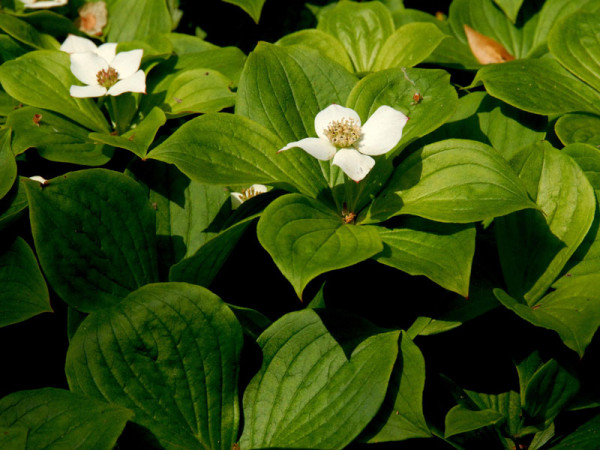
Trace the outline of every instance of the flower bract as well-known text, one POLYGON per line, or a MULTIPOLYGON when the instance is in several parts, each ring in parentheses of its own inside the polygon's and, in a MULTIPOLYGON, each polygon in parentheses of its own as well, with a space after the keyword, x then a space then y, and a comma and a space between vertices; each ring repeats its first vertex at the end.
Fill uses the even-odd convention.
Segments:
POLYGON ((66 5, 68 2, 68 0, 21 0, 25 7, 31 9, 41 9, 57 7, 66 5))
POLYGON ((72 85, 70 89, 71 96, 80 98, 89 97, 96 97, 108 95, 116 96, 126 92, 134 92, 145 93, 146 87, 145 73, 139 69, 144 50, 140 49, 116 53, 117 43, 108 43, 97 46, 90 40, 72 35, 69 35, 62 45, 60 50, 70 53, 71 65, 71 70, 75 77, 87 86, 72 85))
POLYGON ((371 115, 363 126, 357 112, 350 108, 332 104, 317 114, 315 118, 315 130, 317 138, 310 137, 289 143, 279 151, 284 151, 297 146, 319 160, 332 160, 332 164, 337 165, 348 177, 357 182, 365 178, 376 163, 372 156, 382 155, 393 149, 401 139, 403 129, 409 118, 403 113, 389 106, 381 106, 371 115))
POLYGON ((242 189, 242 192, 231 192, 232 209, 236 209, 244 202, 251 198, 261 194, 267 192, 267 187, 261 184, 253 184, 252 186, 246 189, 242 189))

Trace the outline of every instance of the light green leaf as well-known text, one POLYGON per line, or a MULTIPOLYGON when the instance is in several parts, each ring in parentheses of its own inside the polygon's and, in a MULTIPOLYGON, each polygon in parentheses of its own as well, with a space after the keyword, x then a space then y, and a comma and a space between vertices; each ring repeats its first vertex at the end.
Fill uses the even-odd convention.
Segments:
POLYGON ((374 201, 367 215, 370 221, 382 221, 399 214, 409 214, 440 222, 468 223, 496 217, 527 208, 536 208, 535 204, 529 200, 524 186, 505 160, 497 151, 482 143, 466 140, 452 139, 428 145, 412 153, 400 163, 384 192, 374 201))
POLYGON ((169 33, 167 36, 173 47, 175 54, 181 55, 219 49, 216 45, 212 44, 197 36, 181 33, 169 33))
POLYGON ((353 71, 352 63, 345 49, 337 38, 327 33, 316 29, 305 29, 286 35, 275 43, 283 46, 300 45, 317 50, 322 55, 340 64, 348 71, 353 71))
POLYGON ((373 67, 373 71, 379 71, 390 68, 413 67, 426 59, 438 46, 442 41, 449 37, 442 32, 435 25, 426 23, 412 23, 400 27, 391 35, 387 39, 378 54, 373 67))
POLYGON ((7 93, 0 89, 0 116, 7 116, 16 109, 20 108, 19 102, 8 95, 7 93))
POLYGON ((11 145, 11 128, 0 129, 0 200, 9 192, 17 177, 17 166, 11 145))
POLYGON ((278 267, 294 288, 298 296, 302 298, 302 293, 306 285, 316 276, 331 270, 347 267, 364 260, 378 253, 383 249, 378 232, 374 227, 344 224, 343 217, 316 200, 296 194, 290 194, 278 198, 266 208, 258 223, 257 230, 258 239, 271 256, 278 267))
POLYGON ((587 85, 572 75, 555 61, 550 59, 528 59, 488 65, 479 70, 473 83, 482 82, 489 94, 523 110, 539 114, 558 114, 576 111, 592 112, 596 114, 600 113, 600 93, 587 85))
POLYGON ((240 442, 240 448, 343 448, 353 440, 375 415, 383 401, 398 350, 399 331, 383 333, 364 321, 346 314, 318 312, 308 309, 285 315, 268 328, 258 339, 258 344, 262 347, 263 361, 261 369, 251 381, 244 394, 244 429, 240 442), (351 334, 344 326, 352 326, 351 334))
POLYGON ((243 341, 242 330, 233 313, 219 298, 204 288, 183 283, 164 283, 147 285, 132 293, 121 303, 111 308, 91 314, 80 326, 72 339, 67 353, 66 370, 67 379, 73 391, 129 408, 135 412, 134 422, 150 430, 165 449, 217 449, 230 450, 236 441, 239 418, 237 387, 241 350, 243 341))
POLYGON ((40 155, 48 160, 82 165, 97 166, 106 164, 111 158, 115 150, 95 142, 88 138, 89 130, 78 125, 60 115, 44 109, 32 107, 24 107, 11 112, 7 119, 7 126, 11 127, 14 133, 13 142, 13 152, 18 155, 30 148, 36 148, 40 155))
POLYGON ((247 13, 251 16, 255 23, 258 23, 260 18, 261 13, 265 0, 222 0, 228 3, 233 4, 240 7, 247 13))
POLYGON ((31 224, 36 250, 46 277, 54 289, 67 303, 84 312, 90 312, 107 307, 119 302, 132 291, 145 284, 157 281, 157 264, 155 234, 155 215, 142 188, 128 177, 119 173, 102 169, 91 169, 71 173, 52 179, 44 187, 37 182, 29 181, 25 184, 29 200, 31 224))
POLYGON ((425 382, 425 361, 418 347, 411 341, 405 331, 401 333, 400 352, 392 373, 387 395, 379 412, 365 431, 369 443, 374 443, 390 441, 397 441, 414 438, 424 438, 432 436, 423 415, 422 405, 425 382))
POLYGON ((597 289, 600 278, 597 274, 575 278, 571 282, 560 287, 541 299, 536 305, 532 306, 519 302, 500 289, 494 291, 495 295, 502 304, 533 325, 556 331, 566 346, 578 353, 580 357, 584 354, 586 348, 589 344, 600 323, 600 299, 597 289))
POLYGON ((528 382, 526 390, 524 394, 524 410, 535 424, 542 424, 547 428, 562 409, 572 400, 579 390, 580 384, 578 378, 563 367, 560 366, 556 360, 550 360, 539 369, 535 373, 528 382))
POLYGON ((394 26, 390 11, 379 2, 358 3, 350 2, 340 2, 333 8, 324 13, 320 18, 317 29, 328 33, 337 38, 346 49, 357 73, 363 73, 372 70, 377 56, 387 39, 394 31, 394 26))
MULTIPOLYGON (((314 121, 316 114, 332 103, 344 105, 349 93, 356 82, 356 78, 338 64, 320 55, 317 51, 300 46, 284 47, 261 42, 249 56, 241 77, 237 94, 236 113, 254 120, 276 134, 285 143, 299 140, 308 136, 315 136, 314 121)), ((311 158, 316 166, 318 162, 311 158)))
POLYGON ((493 0, 504 12, 513 24, 515 23, 520 8, 524 0, 493 0))
POLYGON ((139 40, 144 41, 154 34, 167 33, 171 31, 171 17, 168 9, 165 0, 119 0, 109 5, 110 26, 107 36, 107 42, 118 42, 139 40))
MULTIPOLYGON (((102 402, 64 390, 52 388, 14 392, 0 400, 0 426, 28 429, 27 444, 23 449, 44 449, 75 448, 83 450, 109 450, 114 447, 127 422, 133 416, 132 412, 116 405, 102 402)), ((16 447, 2 447, 7 449, 16 447)))
POLYGON ((548 38, 548 46, 554 57, 568 70, 594 88, 600 92, 600 50, 598 44, 598 31, 600 27, 600 13, 591 14, 587 11, 581 11, 565 17, 554 26, 548 38))
POLYGON ((5 33, 18 41, 35 49, 58 49, 59 45, 57 41, 49 35, 40 32, 34 27, 28 23, 12 15, 4 13, 0 13, 0 30, 4 31, 5 33))
POLYGON ((494 425, 503 420, 504 416, 499 412, 493 409, 487 409, 476 411, 468 409, 461 405, 457 405, 448 412, 445 419, 445 430, 444 437, 448 438, 455 435, 475 430, 488 426, 494 425))
POLYGON ((508 292, 516 298, 524 298, 529 305, 534 306, 555 280, 569 259, 582 242, 592 224, 596 207, 594 192, 584 173, 573 159, 555 149, 547 142, 542 142, 506 155, 515 171, 526 186, 529 194, 536 202, 540 211, 522 211, 497 219, 495 228, 501 265, 508 288, 508 292))
POLYGON ((521 431, 522 420, 521 399, 519 393, 512 391, 505 392, 498 394, 489 394, 474 392, 475 391, 463 390, 468 397, 476 406, 482 410, 494 410, 500 413, 505 419, 508 430, 511 435, 518 435, 521 431))
POLYGON ((24 240, 19 237, 11 244, 3 247, 0 251, 0 284, 3 288, 0 292, 0 327, 19 322, 44 312, 52 312, 49 301, 49 295, 47 287, 32 250, 24 240))
POLYGON ((562 116, 556 121, 555 128, 555 132, 563 144, 566 145, 577 143, 584 143, 595 146, 600 145, 600 117, 588 114, 567 114, 562 116))
POLYGON ((375 256, 374 260, 414 275, 425 275, 436 283, 449 290, 456 292, 464 297, 468 297, 472 261, 475 249, 475 227, 471 225, 445 224, 429 221, 416 217, 408 217, 391 229, 377 227, 384 246, 383 252, 375 256))
POLYGON ((70 86, 81 83, 71 74, 69 55, 65 52, 46 50, 29 52, 15 60, 8 61, 0 66, 0 81, 5 91, 11 96, 25 104, 57 112, 69 118, 83 126, 96 131, 109 133, 110 129, 103 115, 92 99, 88 98, 75 98, 70 96, 69 91, 70 86))
POLYGON ((176 165, 180 170, 192 179, 202 183, 229 185, 241 185, 281 183, 314 197, 329 189, 316 159, 301 151, 297 152, 289 151, 276 154, 284 145, 278 137, 262 126, 242 116, 222 113, 203 115, 187 122, 161 144, 149 153, 148 157, 176 165))
POLYGON ((166 123, 166 117, 163 111, 159 107, 154 107, 146 117, 134 128, 126 132, 121 136, 116 136, 97 133, 89 133, 88 137, 93 140, 99 142, 115 147, 122 148, 129 150, 141 158, 145 157, 149 148, 153 143, 159 128, 166 123))

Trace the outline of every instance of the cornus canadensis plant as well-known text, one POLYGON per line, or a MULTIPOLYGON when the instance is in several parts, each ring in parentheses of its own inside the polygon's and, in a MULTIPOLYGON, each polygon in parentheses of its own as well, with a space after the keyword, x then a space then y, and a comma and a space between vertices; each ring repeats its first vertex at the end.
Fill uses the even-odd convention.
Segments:
POLYGON ((71 54, 71 70, 73 75, 88 86, 71 85, 70 92, 71 96, 80 98, 105 96, 106 95, 117 96, 126 92, 146 93, 145 72, 139 68, 143 54, 142 48, 116 54, 117 43, 107 43, 97 47, 91 40, 70 35, 61 46, 61 50, 71 54))
POLYGON ((296 147, 301 148, 309 154, 320 160, 332 160, 332 164, 339 166, 348 177, 357 182, 366 177, 375 164, 373 157, 384 154, 395 148, 402 136, 402 131, 408 120, 407 116, 391 107, 387 106, 382 106, 378 108, 362 127, 361 120, 357 112, 352 109, 333 104, 316 114, 315 120, 315 131, 319 138, 306 138, 299 141, 289 143, 278 152, 284 151, 296 147))

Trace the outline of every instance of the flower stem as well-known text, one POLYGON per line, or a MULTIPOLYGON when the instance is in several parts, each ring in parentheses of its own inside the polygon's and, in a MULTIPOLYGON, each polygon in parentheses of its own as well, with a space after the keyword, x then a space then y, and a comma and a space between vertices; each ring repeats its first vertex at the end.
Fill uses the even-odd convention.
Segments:
POLYGON ((122 128, 122 126, 119 114, 119 109, 117 103, 116 97, 114 96, 110 96, 112 115, 112 119, 115 125, 115 131, 116 129, 118 135, 121 135, 124 131, 122 128))

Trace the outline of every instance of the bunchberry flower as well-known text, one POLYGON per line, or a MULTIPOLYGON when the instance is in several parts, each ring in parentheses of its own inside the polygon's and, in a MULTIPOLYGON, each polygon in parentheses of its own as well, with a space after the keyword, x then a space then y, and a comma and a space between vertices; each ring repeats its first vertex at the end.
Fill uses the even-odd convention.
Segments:
POLYGON ((242 189, 242 192, 231 192, 232 209, 236 209, 244 202, 251 198, 261 194, 267 192, 267 187, 261 184, 254 184, 246 189, 242 189))
POLYGON ((299 147, 314 157, 320 160, 332 160, 332 164, 339 166, 348 177, 357 182, 361 180, 368 174, 375 164, 374 156, 385 154, 396 146, 402 137, 402 131, 408 119, 404 114, 389 106, 381 106, 375 111, 362 127, 359 114, 352 109, 333 104, 318 113, 315 118, 315 131, 318 138, 309 137, 298 141, 289 143, 278 152, 284 151, 294 147, 299 147))
POLYGON ((66 5, 68 2, 68 0, 21 0, 25 7, 31 9, 41 9, 57 7, 66 5))

